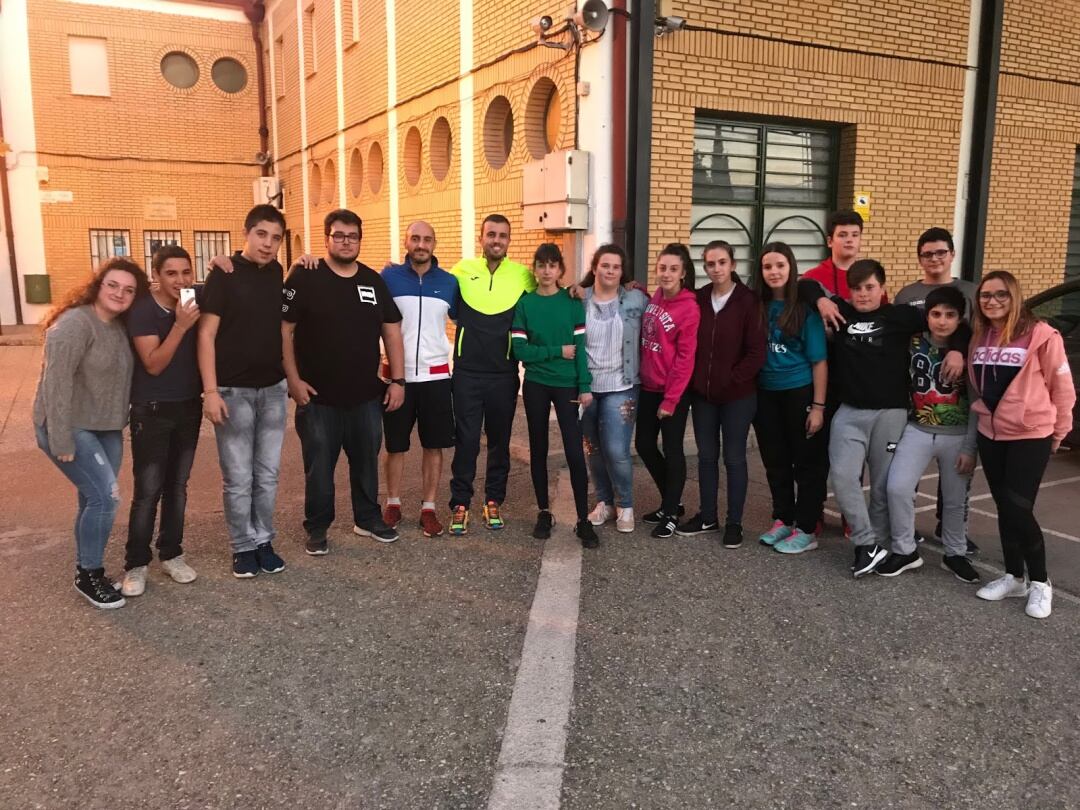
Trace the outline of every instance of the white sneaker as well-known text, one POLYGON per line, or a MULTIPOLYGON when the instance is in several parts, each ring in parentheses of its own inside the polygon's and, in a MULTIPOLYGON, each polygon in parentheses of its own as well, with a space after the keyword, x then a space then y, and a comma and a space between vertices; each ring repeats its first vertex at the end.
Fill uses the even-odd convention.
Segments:
POLYGON ((976 595, 982 599, 990 601, 999 601, 1011 597, 1026 597, 1030 591, 1026 580, 1019 580, 1009 573, 989 583, 978 590, 976 595))
POLYGON ((593 526, 601 526, 615 517, 615 510, 604 502, 599 501, 593 511, 586 517, 593 526))
POLYGON ((183 555, 176 557, 162 562, 162 566, 166 573, 176 582, 182 584, 186 584, 192 582, 196 579, 197 575, 194 569, 189 566, 184 559, 183 555))
POLYGON ((140 566, 129 570, 125 573, 120 590, 122 595, 126 597, 133 597, 142 595, 145 590, 147 574, 147 566, 140 566))
POLYGON ((616 526, 617 531, 623 533, 629 533, 634 531, 635 527, 635 521, 633 507, 627 507, 617 509, 616 526))
POLYGON ((1025 610, 1027 615, 1034 618, 1041 619, 1049 617, 1051 613, 1052 591, 1050 583, 1033 581, 1030 585, 1030 590, 1025 610))

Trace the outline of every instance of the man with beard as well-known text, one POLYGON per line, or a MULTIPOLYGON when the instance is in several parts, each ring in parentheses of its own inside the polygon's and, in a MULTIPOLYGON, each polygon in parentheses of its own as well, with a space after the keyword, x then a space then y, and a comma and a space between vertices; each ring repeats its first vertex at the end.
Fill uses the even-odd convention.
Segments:
POLYGON ((391 264, 382 270, 382 276, 402 316, 401 326, 406 349, 404 402, 401 408, 386 412, 383 418, 387 454, 385 464, 387 501, 382 518, 389 527, 396 527, 402 518, 401 487, 405 457, 414 425, 418 427, 419 440, 423 449, 422 462, 420 527, 426 537, 442 536, 443 528, 436 515, 434 498, 442 472, 443 449, 454 445, 454 419, 449 360, 450 343, 447 338, 447 318, 455 319, 459 283, 453 275, 439 267, 433 252, 436 246, 435 232, 429 223, 418 221, 407 227, 404 243, 406 258, 403 264, 391 264))
POLYGON ((326 255, 313 270, 295 266, 284 283, 282 306, 283 359, 289 395, 296 401, 296 428, 301 441, 305 475, 305 551, 312 556, 328 553, 327 532, 335 517, 334 469, 343 448, 349 461, 354 533, 388 543, 396 540, 399 534, 383 522, 378 503, 378 455, 381 446, 383 409, 394 411, 402 405, 405 385, 401 315, 380 275, 357 260, 362 234, 362 220, 352 211, 341 209, 330 212, 324 219, 326 255), (390 369, 388 387, 380 379, 380 336, 384 344, 390 369))
POLYGON ((510 461, 509 444, 519 385, 518 362, 511 355, 510 333, 516 306, 521 296, 536 289, 537 283, 530 269, 506 258, 510 237, 510 223, 504 215, 495 213, 487 215, 481 225, 479 241, 483 256, 461 260, 451 271, 458 281, 457 326, 454 350, 453 399, 456 422, 456 437, 452 471, 450 507, 452 512, 450 535, 464 535, 467 531, 482 427, 487 437, 487 463, 483 515, 485 528, 499 531, 504 525, 499 509, 505 497, 510 461))

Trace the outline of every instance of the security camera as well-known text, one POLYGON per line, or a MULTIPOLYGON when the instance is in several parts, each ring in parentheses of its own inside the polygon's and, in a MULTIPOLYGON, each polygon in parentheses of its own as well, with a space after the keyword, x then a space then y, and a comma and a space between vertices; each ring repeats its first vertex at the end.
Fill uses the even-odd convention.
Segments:
POLYGON ((657 38, 682 30, 686 27, 687 22, 685 18, 677 16, 670 15, 658 19, 655 28, 657 38))
POLYGON ((537 35, 541 37, 553 27, 554 21, 550 15, 546 15, 534 18, 530 22, 530 27, 537 35))
POLYGON ((261 166, 266 166, 272 162, 272 154, 265 152, 257 152, 254 159, 257 164, 261 166))

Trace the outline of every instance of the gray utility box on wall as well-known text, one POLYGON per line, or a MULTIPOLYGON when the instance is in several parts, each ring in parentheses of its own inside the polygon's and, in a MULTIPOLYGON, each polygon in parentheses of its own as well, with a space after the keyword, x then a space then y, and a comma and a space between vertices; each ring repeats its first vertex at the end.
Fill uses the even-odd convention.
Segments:
POLYGON ((531 230, 564 231, 588 229, 588 213, 590 153, 582 150, 563 150, 549 153, 542 159, 525 164, 523 172, 523 189, 524 229, 531 230))
POLYGON ((50 277, 45 274, 28 274, 23 277, 25 289, 25 299, 28 304, 51 304, 51 294, 50 277))

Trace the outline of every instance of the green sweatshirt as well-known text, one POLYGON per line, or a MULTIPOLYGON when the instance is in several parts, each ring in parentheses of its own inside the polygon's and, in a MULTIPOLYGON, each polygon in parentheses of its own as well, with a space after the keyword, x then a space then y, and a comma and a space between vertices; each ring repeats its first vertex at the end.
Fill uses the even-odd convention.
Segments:
POLYGON ((557 387, 576 388, 579 393, 589 393, 592 380, 588 369, 585 342, 585 314, 582 302, 572 298, 565 289, 560 289, 556 294, 546 296, 533 292, 523 296, 516 306, 511 334, 513 354, 525 364, 525 378, 536 383, 557 387), (573 361, 562 357, 562 346, 574 344, 577 350, 573 361))

